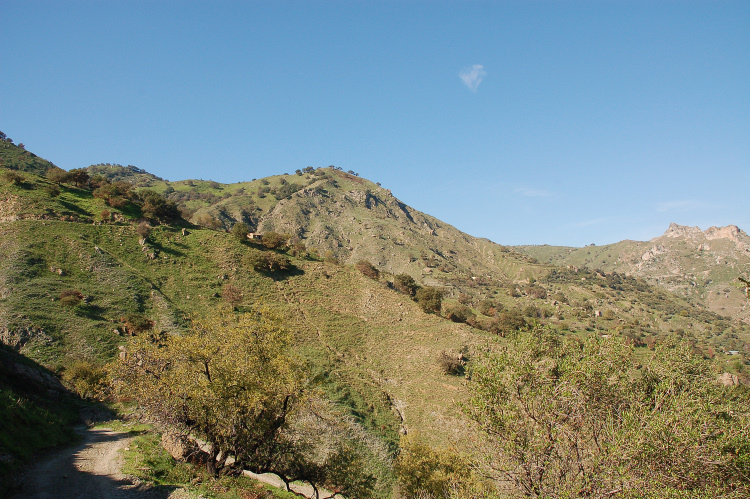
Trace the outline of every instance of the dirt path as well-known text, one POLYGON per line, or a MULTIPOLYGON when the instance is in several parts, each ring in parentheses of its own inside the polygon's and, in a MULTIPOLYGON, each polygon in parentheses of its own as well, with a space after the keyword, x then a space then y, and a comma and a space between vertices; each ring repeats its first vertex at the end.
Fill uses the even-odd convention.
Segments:
POLYGON ((120 472, 122 461, 120 450, 128 446, 132 439, 128 434, 105 429, 81 429, 85 436, 84 441, 77 446, 58 451, 25 471, 22 488, 15 497, 19 498, 50 499, 127 499, 136 498, 159 499, 175 499, 189 497, 182 491, 176 491, 170 487, 150 487, 136 484, 120 472))

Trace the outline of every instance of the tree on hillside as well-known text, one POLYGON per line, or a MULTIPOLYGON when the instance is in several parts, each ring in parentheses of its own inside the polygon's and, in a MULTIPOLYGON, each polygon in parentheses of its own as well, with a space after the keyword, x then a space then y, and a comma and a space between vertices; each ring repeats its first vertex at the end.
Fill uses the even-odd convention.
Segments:
POLYGON ((690 345, 670 343, 659 346, 642 368, 624 340, 616 337, 602 339, 595 337, 582 342, 561 336, 543 327, 519 335, 497 353, 484 356, 470 370, 470 399, 465 410, 481 427, 486 437, 487 457, 481 466, 499 481, 516 487, 518 497, 746 497, 750 490, 750 420, 746 387, 727 389, 718 384, 709 364, 691 353, 690 345))
POLYGON ((231 233, 238 241, 243 242, 247 241, 247 236, 250 231, 249 227, 246 223, 242 222, 238 222, 231 228, 231 233))
POLYGON ((290 333, 281 327, 277 318, 267 312, 257 312, 238 316, 222 313, 208 319, 195 320, 192 333, 181 336, 154 335, 137 337, 129 344, 126 359, 115 366, 113 382, 120 394, 134 399, 158 421, 205 439, 211 445, 206 469, 214 475, 224 464, 215 460, 220 453, 234 455, 238 463, 248 469, 269 471, 285 459, 285 448, 292 444, 282 437, 287 417, 295 408, 302 395, 305 381, 301 362, 288 354, 291 338, 290 333))
POLYGON ((351 497, 368 497, 374 480, 362 465, 361 456, 343 443, 345 439, 323 443, 329 449, 324 457, 313 451, 313 440, 322 434, 305 431, 305 423, 317 419, 317 412, 298 418, 303 409, 308 383, 302 361, 291 354, 293 334, 281 326, 280 317, 267 310, 260 309, 239 316, 225 310, 205 319, 196 319, 189 334, 178 336, 158 334, 134 338, 128 346, 127 355, 112 368, 111 382, 118 394, 134 399, 155 420, 171 429, 203 439, 209 446, 206 467, 211 476, 221 473, 238 474, 243 470, 278 474, 287 485, 296 480, 306 481, 316 488, 321 485, 343 489, 351 497), (227 456, 232 456, 236 461, 227 465, 227 456))
POLYGON ((264 233, 260 243, 267 248, 277 250, 281 250, 285 249, 290 236, 286 234, 281 234, 273 231, 269 231, 264 233))
POLYGON ((290 259, 285 255, 270 251, 263 251, 251 249, 242 259, 242 263, 260 272, 273 273, 292 269, 293 265, 290 259))
POLYGON ((90 178, 88 172, 82 168, 70 170, 70 179, 75 185, 77 187, 87 186, 89 182, 90 178))
POLYGON ((443 292, 438 288, 430 286, 420 288, 416 293, 416 300, 424 312, 439 314, 441 312, 443 292))
POLYGON ((144 216, 162 221, 170 221, 180 218, 180 213, 175 202, 166 199, 156 192, 148 190, 138 192, 138 194, 142 201, 141 210, 144 216))
POLYGON ((51 168, 46 174, 48 179, 52 182, 59 184, 70 182, 72 178, 72 174, 60 168, 51 168))
POLYGON ((400 292, 408 295, 414 298, 419 287, 413 277, 407 274, 403 273, 401 274, 397 274, 394 278, 394 287, 400 292))

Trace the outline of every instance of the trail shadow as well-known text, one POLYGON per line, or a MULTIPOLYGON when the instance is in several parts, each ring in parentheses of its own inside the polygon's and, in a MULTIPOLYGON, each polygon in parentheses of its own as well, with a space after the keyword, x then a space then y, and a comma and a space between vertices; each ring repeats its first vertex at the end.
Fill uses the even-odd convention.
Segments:
POLYGON ((106 498, 113 499, 166 499, 177 487, 137 485, 119 473, 120 449, 126 446, 126 442, 116 445, 120 441, 131 438, 128 433, 117 433, 104 429, 91 429, 86 432, 85 441, 73 447, 58 451, 28 469, 17 492, 11 498, 98 499, 106 498))

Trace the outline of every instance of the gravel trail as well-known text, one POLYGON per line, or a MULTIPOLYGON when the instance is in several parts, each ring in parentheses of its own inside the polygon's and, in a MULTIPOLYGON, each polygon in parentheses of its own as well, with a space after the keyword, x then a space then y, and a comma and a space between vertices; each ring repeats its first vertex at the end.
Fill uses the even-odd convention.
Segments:
POLYGON ((22 480, 22 487, 15 497, 34 499, 129 499, 137 498, 154 499, 180 499, 190 497, 182 490, 175 491, 173 487, 151 487, 136 483, 121 473, 122 458, 120 450, 128 446, 133 439, 128 434, 100 428, 90 428, 80 431, 85 432, 84 441, 75 447, 59 450, 27 469, 22 480))

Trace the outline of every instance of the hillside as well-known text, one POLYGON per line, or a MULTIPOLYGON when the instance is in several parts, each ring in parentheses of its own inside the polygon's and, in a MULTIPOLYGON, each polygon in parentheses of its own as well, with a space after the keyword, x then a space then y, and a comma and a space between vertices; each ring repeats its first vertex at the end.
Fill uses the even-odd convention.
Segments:
POLYGON ((575 248, 547 246, 524 246, 515 248, 541 261, 556 265, 572 265, 636 276, 685 298, 720 315, 750 322, 750 311, 744 289, 737 278, 750 273, 750 236, 736 226, 712 227, 703 231, 697 227, 682 226, 672 223, 664 234, 649 241, 624 241, 610 245, 575 248))
MULTIPOLYGON (((329 404, 346 409, 367 438, 363 440, 384 491, 393 479, 391 463, 402 433, 420 434, 432 445, 465 447, 474 429, 456 404, 467 398, 463 377, 446 374, 439 360, 443 351, 456 360, 461 352, 468 359, 497 345, 524 325, 544 324, 566 336, 621 335, 644 353, 671 334, 683 337, 718 366, 747 380, 750 330, 625 272, 555 266, 486 240, 474 238, 399 201, 385 188, 352 174, 328 167, 233 184, 194 180, 169 182, 134 167, 100 165, 89 168, 90 178, 58 180, 23 169, 1 169, 0 198, 0 341, 32 360, 62 375, 81 360, 98 366, 114 358, 131 336, 149 328, 177 335, 187 330, 191 317, 203 316, 228 303, 240 311, 261 303, 277 311, 297 338, 296 352, 303 356, 329 404), (411 275, 419 286, 436 286, 444 292, 441 314, 427 313, 395 284, 403 273, 411 275), (274 250, 226 232, 240 220, 261 234, 285 233, 286 246, 274 250), (291 268, 279 271, 259 270, 250 263, 249 255, 276 255, 290 260, 291 268), (180 209, 184 219, 157 214, 153 192, 180 209), (364 259, 381 272, 374 278, 367 277, 354 265, 364 259)), ((20 154, 12 143, 0 152, 20 154)))

